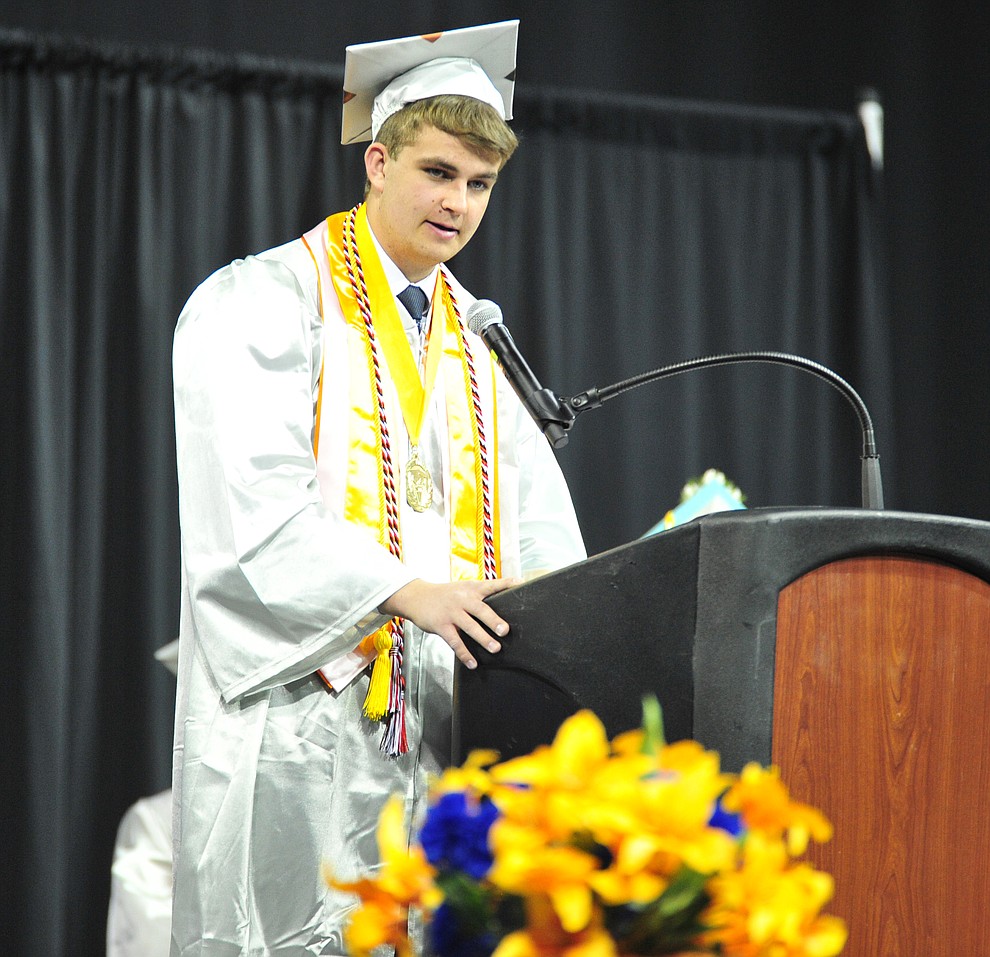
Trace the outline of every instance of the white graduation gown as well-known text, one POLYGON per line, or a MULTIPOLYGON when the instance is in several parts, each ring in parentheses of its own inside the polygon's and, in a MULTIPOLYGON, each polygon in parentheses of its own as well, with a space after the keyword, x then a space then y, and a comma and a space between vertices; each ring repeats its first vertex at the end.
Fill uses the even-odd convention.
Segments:
MULTIPOLYGON (((173 345, 182 560, 182 588, 175 756, 173 957, 283 957, 345 953, 340 935, 349 901, 327 891, 319 873, 323 862, 345 880, 368 871, 377 859, 375 831, 380 810, 391 793, 404 794, 409 823, 422 812, 428 776, 449 764, 453 654, 443 641, 407 624, 405 654, 408 754, 389 760, 378 749, 383 726, 361 716, 367 676, 330 695, 313 675, 386 621, 376 606, 412 578, 449 579, 449 540, 442 494, 432 510, 418 515, 402 503, 403 563, 384 550, 370 533, 341 519, 347 442, 332 425, 347 423, 346 329, 335 297, 329 296, 326 323, 320 319, 316 270, 301 239, 221 269, 196 289, 179 318, 173 345), (319 471, 313 453, 314 406, 323 357, 325 364, 319 471)), ((498 451, 503 575, 561 567, 585 557, 569 495, 552 451, 503 379, 498 374, 498 451)), ((440 376, 420 445, 443 494, 448 468, 440 376)), ((408 453, 408 441, 387 380, 386 407, 400 470, 408 453)), ((463 313, 473 299, 455 282, 455 296, 463 313)), ((485 346, 472 336, 474 355, 485 358, 485 346)))
POLYGON ((111 887, 106 936, 106 957, 167 957, 169 952, 172 894, 172 792, 167 790, 138 800, 125 813, 118 827, 111 870, 111 887))

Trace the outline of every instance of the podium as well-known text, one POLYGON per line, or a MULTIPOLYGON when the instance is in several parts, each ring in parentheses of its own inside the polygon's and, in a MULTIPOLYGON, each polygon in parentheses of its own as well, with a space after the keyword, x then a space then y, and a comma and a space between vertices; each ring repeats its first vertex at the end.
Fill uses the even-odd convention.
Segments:
POLYGON ((656 694, 663 708, 668 741, 693 737, 721 754, 724 769, 738 771, 748 760, 778 766, 794 797, 820 808, 836 826, 833 841, 810 850, 809 860, 836 877, 836 895, 829 909, 849 924, 848 957, 956 957, 960 954, 990 954, 990 816, 984 807, 990 790, 990 522, 907 513, 803 508, 718 513, 604 553, 489 599, 512 628, 498 656, 477 651, 478 670, 456 669, 454 696, 453 760, 458 763, 475 747, 493 747, 506 758, 550 741, 563 718, 585 706, 597 712, 611 736, 639 725, 643 694, 656 694))

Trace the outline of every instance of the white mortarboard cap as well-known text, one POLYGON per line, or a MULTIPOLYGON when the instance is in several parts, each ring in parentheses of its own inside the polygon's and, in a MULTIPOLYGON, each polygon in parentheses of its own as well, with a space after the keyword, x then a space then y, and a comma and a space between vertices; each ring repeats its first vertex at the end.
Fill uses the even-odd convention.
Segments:
POLYGON ((154 657, 166 667, 173 675, 177 674, 178 665, 179 639, 173 639, 172 641, 161 647, 154 653, 154 657))
POLYGON ((492 105, 505 120, 511 119, 519 19, 426 35, 347 46, 344 79, 344 100, 341 143, 348 144, 373 140, 385 119, 409 103, 441 94, 458 94, 472 97, 492 105))

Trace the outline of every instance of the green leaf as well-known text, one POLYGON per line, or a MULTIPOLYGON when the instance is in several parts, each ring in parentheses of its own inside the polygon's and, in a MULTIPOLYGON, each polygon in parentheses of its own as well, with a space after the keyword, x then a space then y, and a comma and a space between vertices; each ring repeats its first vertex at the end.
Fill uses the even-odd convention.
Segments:
POLYGON ((661 705, 655 695, 645 695, 642 700, 642 706, 644 738, 642 750, 645 754, 656 755, 666 744, 663 718, 661 705))
POLYGON ((693 908, 701 897, 705 897, 706 876, 687 867, 682 867, 664 892, 656 902, 660 914, 665 918, 673 918, 693 908))
POLYGON ((489 927, 493 909, 491 892, 461 871, 444 871, 436 879, 436 883, 444 895, 444 901, 457 915, 459 925, 467 935, 481 934, 489 927))
POLYGON ((688 948, 692 940, 708 928, 699 918, 710 902, 706 889, 706 876, 688 868, 682 868, 662 895, 655 900, 638 908, 615 908, 607 917, 607 925, 617 940, 618 948, 621 953, 640 955, 656 955, 673 954, 688 948))

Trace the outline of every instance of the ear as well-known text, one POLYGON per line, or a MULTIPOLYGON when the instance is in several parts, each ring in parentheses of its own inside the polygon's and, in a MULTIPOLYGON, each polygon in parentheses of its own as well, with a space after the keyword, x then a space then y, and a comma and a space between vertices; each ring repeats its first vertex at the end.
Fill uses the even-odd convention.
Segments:
POLYGON ((385 175, 385 167, 389 159, 387 148, 379 142, 373 142, 366 150, 364 158, 367 178, 372 188, 380 191, 383 187, 385 175))

